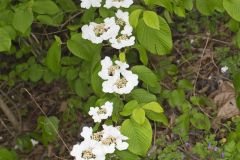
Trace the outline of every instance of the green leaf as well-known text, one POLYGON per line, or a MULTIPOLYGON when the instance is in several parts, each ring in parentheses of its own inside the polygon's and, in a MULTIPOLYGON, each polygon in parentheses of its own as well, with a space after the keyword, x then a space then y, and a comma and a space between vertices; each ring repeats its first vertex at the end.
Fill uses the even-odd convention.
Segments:
POLYGON ((201 113, 196 113, 194 112, 190 120, 191 124, 198 129, 208 130, 207 131, 211 128, 211 125, 210 121, 208 117, 201 113))
POLYGON ((131 93, 130 95, 134 98, 133 99, 137 100, 139 103, 146 103, 154 101, 158 100, 157 99, 155 95, 150 93, 143 89, 134 89, 131 93))
POLYGON ((0 151, 0 160, 18 160, 19 158, 17 156, 16 152, 7 150, 6 148, 2 148, 1 146, 0 151))
POLYGON ((91 84, 92 88, 96 94, 101 95, 103 93, 102 90, 102 80, 99 76, 98 73, 101 69, 101 67, 100 62, 95 68, 92 73, 91 76, 91 84))
POLYGON ((150 69, 145 66, 141 65, 137 65, 133 67, 132 68, 133 73, 137 74, 139 78, 140 79, 145 83, 150 86, 153 87, 157 86, 158 85, 158 81, 157 76, 153 73, 151 69, 150 69))
POLYGON ((156 113, 163 113, 164 111, 160 104, 156 102, 151 102, 149 103, 148 103, 141 107, 143 108, 143 109, 152 111, 156 113))
POLYGON ((137 108, 133 110, 132 114, 132 118, 139 124, 143 124, 144 123, 146 118, 145 117, 145 111, 141 108, 137 108))
POLYGON ((222 2, 220 1, 222 0, 196 0, 196 6, 199 11, 201 14, 209 16, 210 15, 214 12, 214 10, 219 8, 222 2))
POLYGON ((154 12, 152 11, 144 11, 143 14, 143 19, 146 25, 154 29, 159 30, 160 28, 158 15, 154 12))
POLYGON ((77 93, 78 96, 83 97, 87 96, 89 92, 89 89, 87 83, 80 79, 77 79, 74 84, 74 88, 76 93, 77 93))
POLYGON ((193 0, 183 0, 183 4, 186 9, 190 11, 193 9, 193 0))
POLYGON ((183 139, 185 141, 187 141, 189 137, 188 138, 189 133, 189 129, 190 119, 189 113, 185 113, 183 114, 176 119, 174 129, 173 127, 173 132, 176 134, 180 135, 183 139))
POLYGON ((33 20, 33 15, 32 11, 27 9, 25 10, 17 9, 19 10, 16 10, 13 17, 13 21, 12 23, 15 29, 21 32, 21 33, 25 33, 29 28, 32 24, 33 20))
POLYGON ((231 17, 237 21, 240 21, 240 0, 223 0, 223 6, 227 12, 231 17))
POLYGON ((77 10, 77 6, 76 5, 73 1, 74 0, 57 0, 57 3, 61 5, 60 6, 64 9, 62 10, 66 11, 70 12, 68 11, 73 11, 77 10))
POLYGON ((146 117, 150 118, 149 119, 154 121, 163 123, 165 126, 168 126, 169 123, 167 117, 162 113, 157 113, 150 111, 145 111, 146 115, 146 117))
POLYGON ((43 67, 40 65, 36 63, 32 65, 29 67, 29 71, 28 74, 29 78, 32 82, 36 82, 40 80, 43 76, 44 71, 43 73, 43 67))
POLYGON ((144 65, 148 65, 148 57, 146 49, 144 47, 140 45, 137 44, 133 47, 137 49, 139 54, 140 60, 144 65))
POLYGON ((167 0, 165 0, 157 1, 159 0, 155 1, 157 0, 152 0, 153 2, 152 3, 156 5, 161 6, 165 8, 170 12, 172 12, 172 6, 171 1, 167 0))
POLYGON ((58 25, 51 16, 45 15, 39 15, 36 17, 38 21, 39 21, 43 24, 49 25, 52 26, 58 26, 58 25))
POLYGON ((235 72, 233 75, 233 80, 234 88, 239 95, 240 91, 240 72, 235 72))
POLYGON ((177 90, 175 90, 170 93, 170 96, 168 100, 171 106, 176 106, 174 107, 182 105, 184 103, 185 99, 185 94, 183 90, 179 89, 177 90))
POLYGON ((126 160, 124 159, 131 160, 140 160, 140 158, 136 155, 132 153, 127 150, 123 150, 123 151, 116 150, 115 153, 116 155, 120 157, 121 160, 126 160))
POLYGON ((32 8, 33 6, 33 11, 39 14, 44 14, 53 15, 58 13, 59 11, 60 13, 60 9, 59 8, 54 1, 50 0, 36 0, 38 1, 34 1, 33 5, 32 8))
POLYGON ((129 17, 129 21, 132 27, 133 26, 135 29, 137 27, 140 15, 142 13, 142 9, 137 9, 133 11, 132 11, 129 17))
POLYGON ((143 156, 147 156, 146 155, 151 145, 152 139, 152 129, 151 125, 147 119, 145 120, 144 124, 141 125, 133 121, 133 120, 128 119, 124 121, 121 127, 121 131, 123 135, 127 136, 129 139, 128 141, 129 145, 128 150, 135 154, 143 156))
POLYGON ((40 129, 42 134, 42 141, 44 145, 47 145, 48 143, 53 141, 57 139, 57 134, 59 126, 59 122, 58 118, 54 116, 48 117, 40 116, 38 119, 38 129, 40 129))
POLYGON ((97 45, 92 43, 89 41, 82 38, 81 34, 74 34, 71 38, 71 39, 67 41, 67 46, 70 51, 76 56, 85 60, 86 60, 90 61, 95 54, 100 54, 101 49, 101 45, 97 45))
POLYGON ((137 38, 141 45, 153 54, 164 55, 170 52, 172 48, 172 38, 171 31, 167 23, 162 17, 158 17, 159 19, 159 26, 160 26, 159 30, 154 29, 149 27, 144 23, 143 19, 140 19, 138 24, 136 32, 137 32, 137 38))
POLYGON ((178 87, 182 89, 191 90, 193 89, 193 86, 188 80, 184 79, 182 81, 181 79, 178 83, 178 87))
POLYGON ((173 9, 174 9, 174 13, 180 17, 185 17, 186 16, 185 9, 182 7, 174 6, 173 9))
POLYGON ((50 48, 49 48, 46 59, 46 64, 51 71, 55 73, 59 73, 61 68, 61 63, 60 65, 61 59, 61 42, 60 42, 56 40, 57 41, 54 41, 50 48))
POLYGON ((110 10, 104 7, 100 7, 99 9, 99 13, 101 16, 101 17, 105 18, 109 17, 113 17, 115 14, 113 10, 110 10))
POLYGON ((236 35, 235 40, 236 38, 236 44, 239 49, 240 47, 240 30, 239 30, 236 35))
POLYGON ((4 28, 0 28, 0 52, 5 51, 9 51, 11 47, 11 38, 7 32, 4 28))
POLYGON ((125 105, 122 112, 120 112, 120 115, 125 116, 130 116, 132 114, 133 110, 139 106, 138 102, 135 100, 131 100, 133 101, 130 101, 126 104, 125 105))

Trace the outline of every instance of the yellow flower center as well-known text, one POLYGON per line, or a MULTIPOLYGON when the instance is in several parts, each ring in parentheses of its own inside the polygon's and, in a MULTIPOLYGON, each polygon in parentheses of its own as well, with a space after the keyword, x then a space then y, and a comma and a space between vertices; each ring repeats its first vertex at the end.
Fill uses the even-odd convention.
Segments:
POLYGON ((82 158, 87 159, 88 159, 97 158, 95 157, 97 156, 92 153, 92 149, 89 149, 82 152, 82 158))
POLYGON ((102 35, 102 34, 108 30, 105 28, 105 24, 103 23, 96 25, 93 31, 94 31, 95 35, 98 36, 102 35))
POLYGON ((91 137, 92 139, 98 141, 98 142, 101 141, 102 137, 103 137, 103 133, 101 132, 96 132, 98 133, 93 133, 91 137))
POLYGON ((112 136, 109 136, 109 137, 103 140, 102 143, 105 145, 110 145, 116 143, 116 138, 112 136))
POLYGON ((123 40, 127 40, 128 38, 129 37, 125 34, 123 35, 122 35, 117 38, 117 42, 119 43, 123 40))
POLYGON ((114 72, 120 68, 118 65, 114 65, 108 68, 108 73, 111 77, 112 76, 116 73, 114 72))
POLYGON ((125 26, 125 21, 123 19, 119 18, 118 20, 117 18, 116 24, 120 26, 125 26))
POLYGON ((98 110, 97 113, 100 114, 106 114, 107 112, 105 108, 102 108, 98 110))
POLYGON ((120 78, 116 81, 115 86, 116 84, 117 88, 120 88, 118 89, 125 87, 128 81, 127 82, 126 78, 122 77, 123 78, 120 78))

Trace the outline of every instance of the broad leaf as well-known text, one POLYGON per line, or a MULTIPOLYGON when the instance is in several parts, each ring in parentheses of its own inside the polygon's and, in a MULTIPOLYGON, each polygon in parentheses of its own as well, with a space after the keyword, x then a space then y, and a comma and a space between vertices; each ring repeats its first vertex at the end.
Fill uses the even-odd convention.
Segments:
POLYGON ((141 108, 137 108, 133 110, 132 114, 132 118, 139 124, 143 124, 144 123, 146 118, 145 117, 145 111, 141 108))
POLYGON ((130 101, 126 104, 125 105, 122 112, 120 112, 120 115, 124 116, 128 116, 132 114, 133 110, 138 107, 139 104, 138 103, 136 100, 131 100, 133 101, 130 101))
POLYGON ((134 89, 131 93, 130 95, 134 98, 133 99, 137 100, 139 103, 146 103, 154 101, 158 100, 157 99, 155 95, 150 93, 147 91, 143 89, 134 89))
POLYGON ((153 54, 163 55, 167 54, 171 51, 172 47, 172 38, 171 31, 166 21, 161 17, 159 17, 159 26, 160 26, 159 30, 155 29, 149 27, 145 24, 143 19, 140 19, 138 24, 136 32, 137 32, 137 38, 141 45, 144 47, 153 54))
POLYGON ((139 76, 139 80, 140 78, 143 82, 152 87, 154 87, 158 85, 158 81, 157 77, 153 72, 153 71, 145 66, 141 65, 137 65, 133 67, 132 66, 132 71, 139 76))
POLYGON ((122 134, 128 137, 129 139, 128 141, 129 145, 128 150, 135 154, 139 155, 144 156, 146 155, 151 145, 152 139, 152 129, 151 125, 147 119, 145 120, 144 124, 141 125, 133 121, 133 120, 128 119, 123 122, 121 129, 122 134))
POLYGON ((152 111, 156 113, 163 113, 164 111, 162 107, 161 107, 159 103, 155 102, 151 102, 146 104, 145 104, 142 108, 146 110, 148 110, 152 111))
POLYGON ((59 12, 60 10, 59 8, 54 1, 50 0, 38 0, 34 2, 33 5, 33 11, 39 14, 44 14, 53 15, 59 12))
POLYGON ((194 112, 190 120, 191 124, 198 129, 200 129, 207 130, 207 131, 211 128, 211 124, 209 118, 205 115, 201 113, 196 113, 194 112))
POLYGON ((229 15, 234 19, 238 21, 240 21, 240 0, 223 0, 223 6, 229 15))
POLYGON ((137 27, 139 19, 140 14, 142 13, 142 9, 137 9, 133 11, 132 11, 129 17, 129 21, 131 25, 135 28, 137 27))
POLYGON ((60 72, 61 64, 60 66, 61 56, 61 42, 57 41, 53 42, 53 43, 48 51, 48 53, 46 59, 46 65, 47 65, 49 69, 55 73, 59 73, 60 72))
POLYGON ((76 56, 85 60, 91 60, 94 55, 96 54, 100 54, 101 49, 101 45, 97 45, 92 43, 89 41, 82 38, 81 34, 74 34, 71 38, 71 39, 67 41, 67 45, 69 50, 76 56))
POLYGON ((14 14, 13 18, 13 22, 12 22, 15 29, 23 33, 24 33, 28 30, 31 25, 33 21, 33 14, 31 10, 24 10, 18 9, 14 14))
POLYGON ((155 29, 159 30, 160 26, 159 25, 159 20, 158 16, 155 12, 151 11, 144 11, 143 15, 143 19, 146 25, 154 29, 155 29))

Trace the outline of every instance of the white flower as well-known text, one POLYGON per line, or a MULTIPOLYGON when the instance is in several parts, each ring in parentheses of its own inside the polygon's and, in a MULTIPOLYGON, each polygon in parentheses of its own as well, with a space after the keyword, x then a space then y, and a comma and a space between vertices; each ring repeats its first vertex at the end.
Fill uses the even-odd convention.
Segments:
POLYGON ((113 109, 113 103, 112 103, 108 101, 105 104, 100 107, 91 107, 89 112, 88 112, 91 117, 92 115, 92 117, 94 121, 95 122, 99 122, 99 124, 102 120, 106 119, 112 115, 113 109))
POLYGON ((106 81, 104 81, 102 85, 103 89, 103 92, 108 93, 128 94, 132 91, 134 87, 138 85, 138 77, 137 75, 132 73, 131 71, 125 70, 126 71, 122 71, 120 76, 115 76, 106 81))
POLYGON ((32 146, 35 146, 39 144, 39 142, 33 139, 30 140, 32 144, 32 146))
POLYGON ((94 22, 90 22, 90 23, 91 24, 82 26, 82 37, 85 39, 92 41, 92 43, 96 43, 97 44, 101 43, 105 40, 107 40, 113 38, 117 36, 120 29, 120 26, 117 25, 115 21, 115 17, 110 17, 112 18, 108 18, 104 19, 104 23, 100 23, 100 24, 94 22))
POLYGON ((71 156, 75 157, 76 160, 105 160, 105 154, 101 148, 101 146, 97 141, 91 140, 86 140, 78 144, 74 145, 72 151, 70 152, 71 156))
POLYGON ((133 4, 133 0, 106 0, 106 2, 104 6, 104 7, 109 8, 113 7, 120 8, 121 7, 128 8, 133 4))
POLYGON ((118 49, 122 49, 122 48, 131 46, 135 44, 135 37, 133 36, 129 37, 126 35, 122 35, 116 38, 113 38, 109 40, 111 44, 112 47, 118 49))
POLYGON ((111 59, 109 59, 111 58, 107 56, 102 60, 101 61, 102 68, 101 71, 97 74, 104 80, 109 80, 107 79, 111 78, 116 75, 119 75, 121 71, 125 70, 130 66, 124 62, 119 61, 115 61, 115 64, 117 65, 114 65, 111 59))
POLYGON ((101 4, 102 0, 81 0, 81 7, 84 8, 89 9, 91 7, 101 7, 101 4))
POLYGON ((92 127, 83 127, 82 131, 80 135, 85 139, 83 140, 90 140, 93 133, 93 131, 92 127))
POLYGON ((112 125, 108 126, 107 125, 103 125, 102 138, 101 142, 102 148, 105 153, 113 153, 115 150, 116 147, 119 150, 126 150, 128 148, 129 144, 126 142, 123 141, 128 140, 128 137, 122 135, 120 131, 119 132, 119 127, 113 127, 112 125))
POLYGON ((129 13, 127 12, 123 12, 123 11, 119 9, 116 14, 115 14, 117 18, 116 23, 118 25, 122 27, 123 29, 121 32, 122 36, 123 35, 131 36, 132 34, 133 29, 129 22, 129 13))
POLYGON ((226 73, 227 72, 229 68, 226 66, 225 66, 221 68, 221 72, 224 73, 226 73))

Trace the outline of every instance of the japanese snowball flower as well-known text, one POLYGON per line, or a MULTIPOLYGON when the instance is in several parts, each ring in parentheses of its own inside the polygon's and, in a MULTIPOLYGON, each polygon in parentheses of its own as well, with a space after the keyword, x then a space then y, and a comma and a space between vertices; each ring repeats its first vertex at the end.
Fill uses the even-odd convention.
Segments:
POLYGON ((131 36, 133 31, 133 29, 129 22, 129 13, 127 12, 123 12, 123 11, 119 9, 116 13, 115 16, 116 14, 117 19, 116 21, 117 25, 121 26, 123 29, 121 32, 121 34, 131 36))
POLYGON ((80 135, 85 139, 83 140, 90 140, 93 133, 93 131, 92 127, 83 127, 82 131, 80 135))
POLYGON ((100 144, 96 141, 92 140, 86 140, 78 144, 74 145, 72 151, 70 153, 71 156, 75 157, 75 160, 105 160, 105 154, 101 148, 102 148, 100 144))
POLYGON ((113 7, 120 8, 121 7, 128 8, 133 4, 133 0, 106 0, 106 2, 104 6, 104 7, 109 8, 113 7))
POLYGON ((112 77, 116 75, 119 75, 121 71, 122 71, 128 68, 130 66, 124 62, 119 61, 115 61, 115 64, 113 64, 112 59, 111 61, 110 57, 106 56, 102 61, 101 59, 101 64, 102 68, 100 72, 98 74, 103 80, 107 80, 112 77))
POLYGON ((96 43, 97 44, 101 43, 105 40, 107 40, 111 38, 113 38, 117 36, 120 29, 120 26, 116 24, 115 19, 115 17, 110 17, 112 18, 108 18, 104 19, 104 23, 100 23, 100 24, 94 22, 90 22, 90 23, 91 24, 82 26, 82 37, 85 39, 92 41, 92 43, 96 43))
POLYGON ((112 125, 108 126, 107 125, 103 125, 103 129, 102 134, 103 132, 101 143, 100 141, 103 151, 106 153, 113 153, 115 150, 116 147, 119 150, 126 150, 128 148, 129 144, 127 142, 123 142, 129 138, 121 134, 120 130, 119 132, 119 127, 113 127, 112 125))
POLYGON ((89 9, 91 7, 101 7, 101 4, 102 0, 81 0, 81 7, 84 8, 89 9))
POLYGON ((137 75, 132 73, 131 71, 125 70, 126 71, 122 71, 120 76, 118 75, 114 76, 108 80, 103 82, 102 86, 103 88, 103 92, 108 93, 128 94, 132 91, 134 87, 138 85, 138 77, 137 75))
POLYGON ((113 110, 113 103, 108 101, 105 104, 100 107, 91 107, 89 112, 88 112, 91 117, 92 115, 92 117, 94 121, 95 122, 99 122, 99 123, 103 120, 109 118, 107 117, 111 117, 113 110))
POLYGON ((114 38, 110 39, 109 42, 110 42, 112 47, 118 49, 122 49, 122 48, 131 46, 135 44, 135 37, 133 36, 129 37, 126 35, 121 35, 121 36, 114 38))

